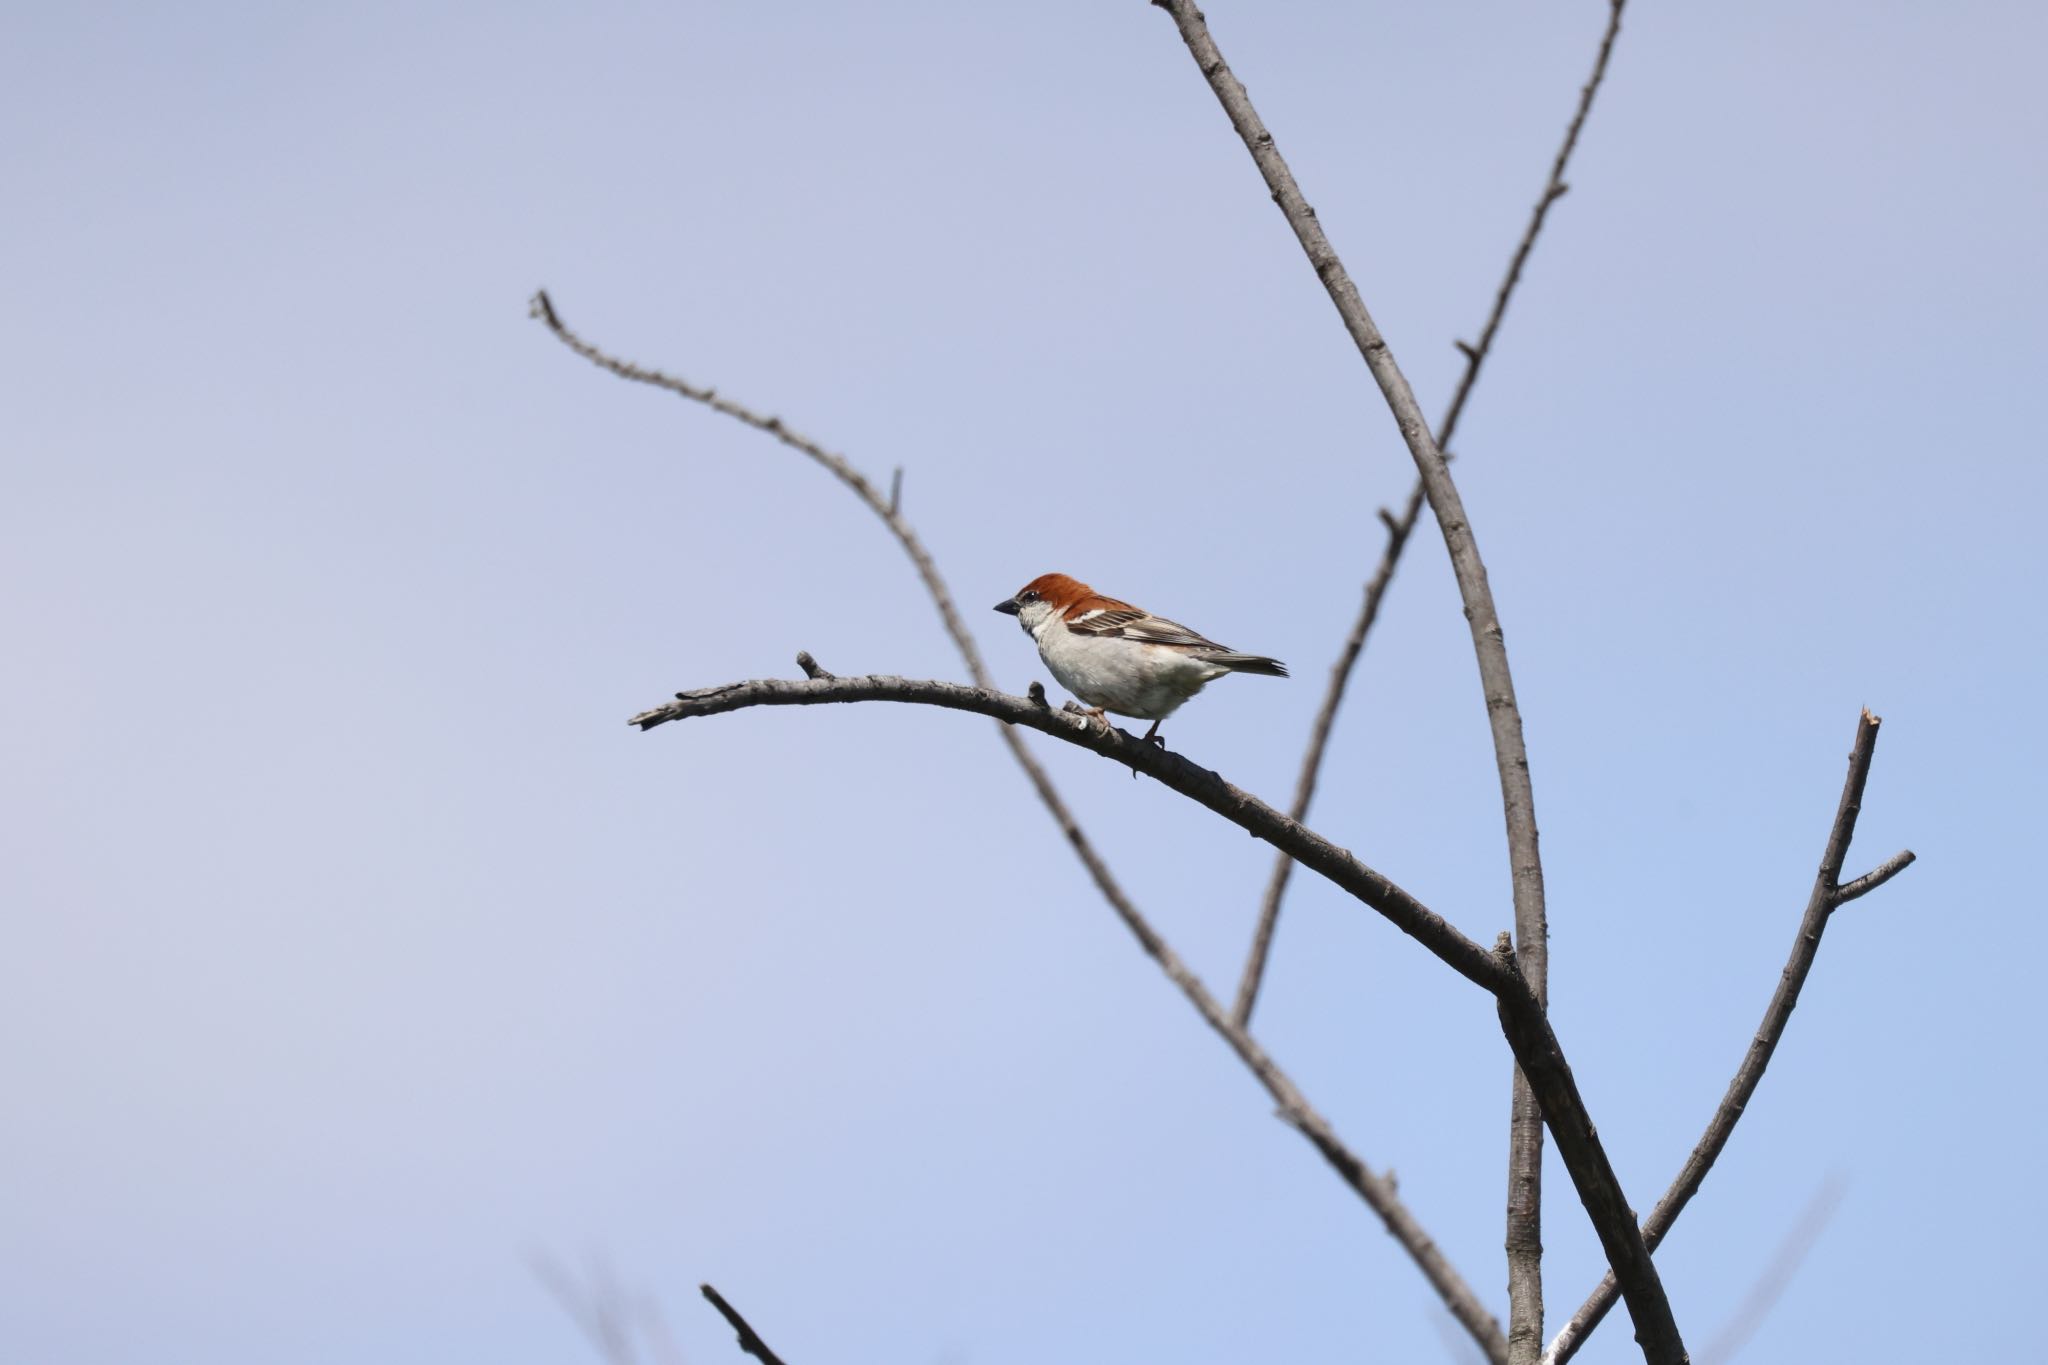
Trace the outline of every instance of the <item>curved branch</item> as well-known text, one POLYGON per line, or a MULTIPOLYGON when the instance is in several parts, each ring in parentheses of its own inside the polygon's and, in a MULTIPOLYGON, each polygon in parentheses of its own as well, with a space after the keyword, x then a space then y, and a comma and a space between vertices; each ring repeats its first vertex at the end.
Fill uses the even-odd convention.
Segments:
POLYGON ((779 416, 765 416, 707 386, 613 357, 565 326, 545 289, 531 299, 530 310, 566 347, 593 364, 627 380, 667 390, 767 434, 810 459, 845 485, 884 523, 911 561, 945 628, 973 678, 982 686, 993 685, 972 633, 968 630, 936 565, 914 530, 900 517, 901 470, 897 471, 890 493, 886 498, 850 461, 786 426, 779 416))
POLYGON ((1317 274, 1384 397, 1415 462, 1430 505, 1443 532, 1470 625, 1493 733, 1508 830, 1517 919, 1517 948, 1524 976, 1539 998, 1543 999, 1546 961, 1541 872, 1524 740, 1501 628, 1485 570, 1457 488, 1405 376, 1244 89, 1222 57, 1199 10, 1188 0, 1153 0, 1172 16, 1189 50, 1247 148, 1317 274))
POLYGON ((1654 1266, 1540 1001, 1522 975, 1509 935, 1503 934, 1490 954, 1401 888, 1345 850, 1205 768, 1078 711, 1053 711, 1039 701, 966 685, 880 676, 802 680, 751 680, 677 693, 674 700, 630 718, 643 731, 665 723, 759 706, 834 704, 876 701, 927 705, 981 714, 1039 731, 1145 774, 1285 851, 1388 919, 1456 971, 1495 996, 1505 1036, 1530 1087, 1638 1323, 1638 1335, 1651 1359, 1683 1365, 1684 1358, 1654 1266), (1657 1306, 1662 1305, 1665 1331, 1658 1330, 1657 1306))
MULTIPOLYGON (((1709 1124, 1674 1181, 1643 1224, 1644 1241, 1654 1251, 1700 1187, 1749 1104, 1785 1030, 1815 959, 1833 908, 1842 900, 1839 878, 1855 828, 1881 722, 1866 709, 1860 715, 1843 790, 1810 896, 1789 956, 1761 1023, 1709 1124)), ((1543 1365, 1562 1365, 1572 1357, 1616 1301, 1616 1286, 1610 1273, 1558 1333, 1542 1357, 1543 1365)), ((1886 880, 1914 860, 1908 851, 1889 861, 1886 880)))
MULTIPOLYGON (((1604 76, 1620 26, 1625 0, 1612 0, 1609 18, 1590 77, 1581 90, 1579 102, 1520 241, 1512 255, 1476 345, 1456 343, 1467 362, 1447 410, 1435 433, 1438 447, 1448 451, 1470 393, 1495 340, 1508 305, 1551 208, 1566 191, 1565 172, 1604 76)), ((1290 815, 1300 821, 1308 814, 1336 716, 1365 643, 1425 501, 1425 485, 1417 479, 1398 516, 1383 507, 1379 515, 1389 534, 1379 564, 1366 584, 1359 612, 1342 646, 1305 749, 1290 815)), ((1276 855, 1232 1013, 1239 1026, 1249 1026, 1293 864, 1291 859, 1276 855)))
POLYGON ((1495 995, 1513 989, 1509 975, 1488 952, 1402 888, 1337 845, 1190 760, 1077 711, 1057 710, 991 689, 939 681, 874 675, 803 680, 757 679, 676 693, 674 700, 635 715, 627 722, 645 731, 670 722, 761 706, 807 705, 882 701, 925 705, 975 713, 1052 736, 1122 764, 1199 803, 1301 861, 1383 915, 1461 975, 1495 995))

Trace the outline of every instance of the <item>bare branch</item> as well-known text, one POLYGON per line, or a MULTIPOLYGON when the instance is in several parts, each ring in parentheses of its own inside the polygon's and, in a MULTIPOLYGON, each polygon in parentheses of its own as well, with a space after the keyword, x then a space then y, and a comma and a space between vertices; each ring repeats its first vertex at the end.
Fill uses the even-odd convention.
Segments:
MULTIPOLYGON (((1441 448, 1431 431, 1390 349, 1240 82, 1230 71, 1193 0, 1153 0, 1171 15, 1198 66, 1242 139, 1379 386, 1415 462, 1421 485, 1445 539, 1471 631, 1491 728, 1503 801, 1521 972, 1539 1004, 1547 997, 1547 920, 1537 830, 1527 753, 1501 625, 1478 548, 1441 448)), ((1529 1086, 1517 1079, 1513 1091, 1506 1247, 1510 1266, 1510 1359, 1517 1364, 1536 1360, 1542 1333, 1540 1199, 1542 1125, 1529 1086)), ((1608 31, 1531 226, 1509 267, 1486 332, 1472 352, 1447 427, 1454 424, 1549 206, 1564 193, 1563 173, 1618 33, 1622 2, 1613 0, 1608 31)), ((1648 1255, 1627 1257, 1645 1271, 1630 1306, 1650 1357, 1683 1358, 1683 1346, 1648 1255)), ((1261 922, 1254 950, 1262 960, 1271 930, 1261 922)), ((1239 992, 1246 1018, 1257 986, 1239 992)))
POLYGON ((1602 1148, 1541 1002, 1523 978, 1507 935, 1490 954, 1383 875, 1313 831, 1204 768, 1102 721, 984 688, 886 675, 811 681, 751 680, 678 693, 673 701, 634 716, 629 722, 645 730, 665 723, 757 706, 833 704, 875 701, 918 704, 981 714, 1039 731, 1140 772, 1289 853, 1415 938, 1446 964, 1496 997, 1504 1032, 1558 1142, 1559 1153, 1620 1279, 1651 1361, 1683 1365, 1684 1352, 1634 1217, 1602 1148))
POLYGON ((1915 855, 1911 850, 1903 850, 1871 871, 1838 888, 1831 901, 1836 908, 1879 888, 1917 860, 1915 855))
POLYGON ((677 693, 673 700, 633 716, 629 722, 645 731, 666 723, 761 706, 808 705, 882 701, 925 705, 976 713, 1060 739, 1120 763, 1201 804, 1256 836, 1281 848, 1372 907, 1470 981, 1495 994, 1513 988, 1509 975, 1483 946, 1471 940, 1399 886, 1340 847, 1190 760, 1085 714, 1048 708, 995 690, 933 680, 873 675, 802 681, 773 679, 750 680, 677 693))
POLYGON ((891 503, 864 474, 843 457, 786 426, 779 417, 763 415, 703 385, 616 358, 588 342, 564 324, 544 289, 533 296, 531 310, 571 351, 619 377, 670 391, 774 437, 831 473, 883 521, 911 561, 934 604, 948 634, 978 685, 993 685, 973 636, 958 613, 950 592, 927 549, 891 503))
MULTIPOLYGON (((914 565, 973 679, 985 689, 994 685, 970 635, 933 560, 900 513, 900 468, 886 503, 852 464, 781 424, 718 395, 715 391, 613 358, 565 327, 544 290, 532 300, 532 311, 570 350, 623 378, 662 387, 764 431, 823 466, 849 488, 885 523, 914 565)), ((1277 1068, 1261 1071, 1245 1050, 1257 1048, 1241 1029, 1223 1033, 1270 1092, 1279 1083, 1299 1102, 1291 1122, 1310 1139, 1374 1210, 1491 1360, 1504 1365, 1506 1352, 1499 1324, 1396 1195, 1390 1181, 1377 1188, 1365 1163, 1345 1149, 1277 1068)), ((998 732, 1107 903, 1144 950, 1174 980, 1211 1025, 1228 1024, 1212 1000, 1122 889, 1040 764, 1007 724, 998 732)), ((1052 715, 1041 682, 1031 682, 1028 701, 1038 711, 1052 715)), ((813 679, 833 678, 804 653, 798 662, 813 679)), ((1288 1101, 1275 1093, 1285 1113, 1293 1114, 1288 1101)))
POLYGON ((784 1365, 780 1358, 772 1351, 739 1313, 719 1293, 711 1284, 705 1283, 700 1286, 702 1294, 723 1317, 736 1333, 740 1347, 744 1353, 755 1357, 766 1365, 784 1365))
POLYGON ((1541 875, 1524 743, 1499 620, 1471 528, 1439 447, 1391 351, 1243 87, 1226 64, 1199 10, 1188 0, 1155 0, 1174 20, 1195 61, 1246 146, 1384 396, 1415 462, 1430 504, 1443 531, 1471 627, 1494 736, 1508 828, 1517 913, 1517 940, 1523 976, 1541 1000, 1545 965, 1541 875))
MULTIPOLYGON (((1561 1158, 1571 1172, 1613 1272, 1625 1283, 1657 1285, 1656 1301, 1661 1301, 1661 1289, 1650 1255, 1592 1123, 1556 1039, 1544 1025, 1543 1011, 1520 1009, 1516 999, 1505 994, 1500 998, 1499 1019, 1531 1091, 1540 1098, 1561 1158), (1567 1104, 1557 1102, 1560 1095, 1569 1096, 1567 1104)), ((1629 1300, 1638 1340, 1647 1359, 1684 1365, 1687 1356, 1666 1305, 1661 1319, 1636 1305, 1648 1297, 1640 1292, 1629 1300)), ((1495 949, 1496 958, 1512 973, 1519 967, 1508 936, 1502 933, 1495 949)))
MULTIPOLYGON (((1847 775, 1819 869, 1787 962, 1759 1026, 1709 1125, 1671 1185, 1643 1225, 1644 1242, 1654 1251, 1664 1238, 1717 1159, 1752 1098, 1784 1032, 1814 961, 1833 907, 1840 902, 1839 876, 1854 832, 1881 720, 1865 709, 1859 718, 1847 775)), ((1616 1286, 1610 1273, 1551 1341, 1542 1358, 1543 1365, 1561 1365, 1572 1357, 1615 1302, 1616 1286)), ((1885 864, 1898 863, 1887 879, 1913 860, 1909 852, 1885 864)))

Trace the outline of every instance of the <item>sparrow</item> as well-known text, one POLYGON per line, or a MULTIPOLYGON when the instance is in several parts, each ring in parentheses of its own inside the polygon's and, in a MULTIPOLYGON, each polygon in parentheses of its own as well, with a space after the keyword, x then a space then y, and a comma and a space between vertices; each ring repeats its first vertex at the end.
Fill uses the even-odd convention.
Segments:
POLYGON ((1154 722, 1143 738, 1156 743, 1160 723, 1210 682, 1233 671, 1286 678, 1288 669, 1276 659, 1233 651, 1182 625, 1101 594, 1066 574, 1050 573, 1034 579, 993 610, 1016 616, 1022 629, 1035 640, 1044 663, 1061 685, 1089 706, 1099 720, 1105 711, 1154 722))

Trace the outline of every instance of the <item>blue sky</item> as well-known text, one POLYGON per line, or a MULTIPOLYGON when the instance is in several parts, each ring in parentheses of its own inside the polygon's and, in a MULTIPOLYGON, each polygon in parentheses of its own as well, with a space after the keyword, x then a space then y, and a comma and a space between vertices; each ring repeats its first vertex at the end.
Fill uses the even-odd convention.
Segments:
MULTIPOLYGON (((682 687, 793 672, 798 648, 842 673, 962 674, 900 553, 841 487, 758 433, 591 369, 525 317, 536 285, 593 341, 777 413, 878 476, 905 468, 905 501, 1010 689, 1045 675, 1026 639, 980 606, 1055 568, 1295 667, 1293 681, 1227 680, 1174 718, 1172 745, 1277 803, 1410 463, 1369 378, 1166 18, 1126 5, 97 6, 18 12, 0 44, 8 430, 0 473, 0 618, 16 662, 0 676, 0 1167, 0 1353, 22 1362, 590 1360, 529 1262, 602 1263, 659 1307, 684 1360, 741 1358, 694 1286, 716 1282, 793 1363, 1455 1358, 1425 1283, 1111 919, 983 721, 902 707, 750 712, 637 735, 623 719, 682 687)), ((1921 864, 1836 918, 1787 1041, 1735 1141, 1658 1260, 1696 1351, 1727 1321, 1815 1192, 1840 1179, 1841 1206, 1742 1360, 2022 1358, 2036 1335, 2007 1305, 2042 1276, 2032 857, 2041 823, 2042 317, 2048 15, 2023 4, 1740 4, 1634 7, 1578 161, 1454 446, 1521 685, 1551 897, 1553 1016, 1626 1189, 1647 1209, 1711 1113, 1774 984, 1818 860, 1859 706, 1886 718, 1852 872, 1910 845, 1921 864)), ((1208 15, 1426 405, 1440 413, 1589 65, 1605 6, 1214 4, 1208 15)), ((1297 878, 1257 1033, 1500 1311, 1508 1062, 1488 1000, 1339 893, 1297 878)), ((1363 663, 1312 821, 1480 939, 1511 922, 1496 789, 1469 641, 1432 528, 1414 543, 1363 663)), ((1144 910, 1219 990, 1234 981, 1269 858, 1201 810, 1064 746, 1037 747, 1144 910)), ((1553 1329, 1597 1278, 1599 1249, 1553 1160, 1545 1232, 1553 1329)), ((1580 1359, 1636 1356, 1618 1314, 1580 1359)))

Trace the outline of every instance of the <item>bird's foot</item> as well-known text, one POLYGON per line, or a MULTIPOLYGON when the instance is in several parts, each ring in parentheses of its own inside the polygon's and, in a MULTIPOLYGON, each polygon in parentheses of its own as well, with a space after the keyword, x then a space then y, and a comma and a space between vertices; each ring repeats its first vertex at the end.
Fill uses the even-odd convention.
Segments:
POLYGON ((1100 724, 1105 734, 1113 727, 1104 708, 1086 706, 1074 701, 1067 701, 1062 708, 1066 712, 1100 724))

